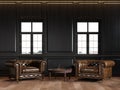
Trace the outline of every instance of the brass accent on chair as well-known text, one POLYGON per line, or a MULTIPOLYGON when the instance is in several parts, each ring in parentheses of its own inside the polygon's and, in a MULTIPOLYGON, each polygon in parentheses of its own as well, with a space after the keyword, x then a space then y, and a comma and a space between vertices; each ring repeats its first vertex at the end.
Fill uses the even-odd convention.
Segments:
POLYGON ((75 66, 75 68, 76 72, 75 70, 76 77, 81 79, 82 78, 97 79, 105 79, 113 77, 112 76, 112 68, 115 64, 115 62, 111 60, 75 60, 75 64, 74 62, 75 66))
POLYGON ((44 74, 46 67, 46 63, 47 65, 46 61, 42 60, 10 60, 6 62, 7 67, 8 65, 10 76, 8 77, 13 78, 15 78, 17 82, 18 81, 21 79, 34 78, 38 78, 36 77, 40 78, 40 76, 43 80, 44 76, 44 74))

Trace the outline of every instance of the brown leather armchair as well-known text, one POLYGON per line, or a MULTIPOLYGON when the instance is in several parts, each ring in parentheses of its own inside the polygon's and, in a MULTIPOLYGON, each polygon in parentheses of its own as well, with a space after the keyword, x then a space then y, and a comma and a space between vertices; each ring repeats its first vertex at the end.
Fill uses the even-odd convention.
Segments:
POLYGON ((115 62, 111 60, 76 60, 75 63, 76 77, 81 78, 79 79, 83 78, 96 79, 105 79, 113 77, 112 76, 112 68, 115 64, 115 62))
POLYGON ((11 61, 7 61, 6 64, 8 66, 10 75, 9 74, 10 79, 13 78, 15 78, 17 82, 18 81, 21 79, 35 78, 39 77, 38 78, 42 77, 43 78, 44 77, 44 73, 46 68, 46 63, 47 65, 46 61, 42 60, 9 60, 11 61))

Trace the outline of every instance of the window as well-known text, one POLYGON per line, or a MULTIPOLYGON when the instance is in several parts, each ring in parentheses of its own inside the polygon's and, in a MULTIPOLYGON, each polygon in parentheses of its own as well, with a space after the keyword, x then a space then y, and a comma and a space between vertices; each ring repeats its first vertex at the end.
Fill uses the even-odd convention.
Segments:
POLYGON ((98 54, 98 43, 99 29, 99 23, 97 22, 77 22, 77 53, 80 54, 98 54))
POLYGON ((43 22, 21 22, 21 54, 42 54, 42 43, 43 29, 43 22))

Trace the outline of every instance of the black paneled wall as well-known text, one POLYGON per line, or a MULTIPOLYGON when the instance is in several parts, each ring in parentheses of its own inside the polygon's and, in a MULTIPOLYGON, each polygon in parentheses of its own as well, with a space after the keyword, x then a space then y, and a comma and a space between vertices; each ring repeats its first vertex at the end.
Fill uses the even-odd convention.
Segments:
POLYGON ((68 4, 50 4, 30 5, 17 4, 13 5, 0 5, 0 70, 0 74, 5 74, 7 73, 7 69, 4 63, 8 60, 17 58, 17 59, 21 58, 38 59, 42 58, 48 61, 48 68, 53 68, 59 66, 59 64, 64 67, 71 66, 76 58, 83 59, 81 58, 105 59, 111 59, 116 61, 117 65, 114 69, 113 74, 116 75, 120 75, 120 71, 119 73, 117 68, 120 68, 119 63, 120 55, 120 5, 101 5, 103 4, 97 5, 88 5, 68 4), (20 28, 19 25, 19 21, 24 19, 27 20, 44 20, 44 41, 43 43, 44 47, 43 54, 41 55, 26 55, 22 56, 19 52, 20 48, 19 37, 19 32, 20 28), (75 35, 76 35, 74 27, 75 23, 76 20, 83 21, 87 20, 85 21, 99 20, 100 22, 100 48, 99 46, 100 54, 98 55, 86 55, 82 56, 76 54, 76 48, 75 44, 76 39, 75 35))
POLYGON ((47 6, 47 10, 48 26, 48 52, 53 52, 51 53, 58 52, 56 53, 63 52, 67 52, 65 53, 72 52, 72 25, 71 21, 72 23, 72 19, 73 11, 74 11, 72 7, 70 6, 72 5, 49 5, 47 6))

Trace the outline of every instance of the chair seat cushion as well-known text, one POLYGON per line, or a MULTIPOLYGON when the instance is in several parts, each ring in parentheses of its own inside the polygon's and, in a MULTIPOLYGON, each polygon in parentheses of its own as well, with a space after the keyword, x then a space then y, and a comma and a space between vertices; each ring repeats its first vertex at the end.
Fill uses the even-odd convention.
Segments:
POLYGON ((39 72, 39 68, 33 67, 27 66, 29 67, 25 67, 23 70, 23 73, 27 73, 34 72, 39 72))
POLYGON ((84 73, 98 73, 98 68, 93 68, 95 67, 91 68, 85 68, 81 69, 81 72, 84 73))

